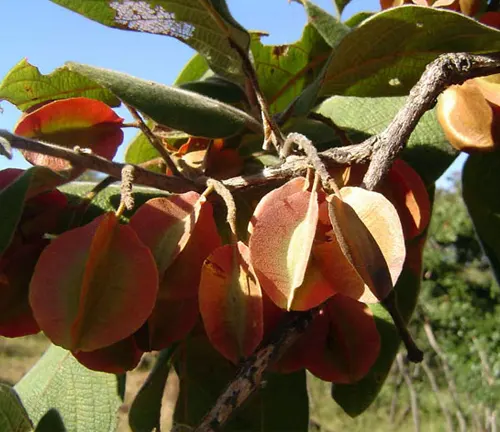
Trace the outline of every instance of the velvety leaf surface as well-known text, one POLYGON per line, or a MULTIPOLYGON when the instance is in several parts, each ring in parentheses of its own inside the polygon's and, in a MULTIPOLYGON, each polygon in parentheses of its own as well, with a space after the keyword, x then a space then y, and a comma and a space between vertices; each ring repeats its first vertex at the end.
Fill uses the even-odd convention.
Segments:
POLYGON ((139 432, 152 431, 160 426, 160 421, 162 402, 165 386, 171 367, 171 359, 175 348, 172 348, 161 351, 151 371, 139 390, 131 405, 129 413, 129 424, 133 432, 139 432))
POLYGON ((476 233, 485 253, 489 260, 497 279, 500 280, 500 239, 499 235, 500 225, 500 198, 498 194, 498 186, 500 183, 500 154, 497 152, 485 154, 477 154, 469 156, 465 164, 462 175, 463 198, 473 222, 476 233))
POLYGON ((0 384, 0 430, 4 432, 32 432, 33 426, 27 413, 14 389, 4 384, 0 384))
MULTIPOLYGON (((309 416, 305 371, 285 375, 268 373, 264 377, 266 385, 243 406, 225 426, 225 431, 253 431, 257 432, 272 431, 303 432, 308 431, 309 416)), ((183 424, 193 427, 197 426, 202 418, 214 404, 217 398, 236 373, 236 367, 220 355, 210 344, 206 338, 198 336, 187 340, 181 353, 176 358, 175 367, 180 379, 180 393, 174 415, 174 421, 183 424)))
POLYGON ((144 80, 122 73, 76 63, 67 63, 68 68, 97 82, 112 92, 122 100, 148 116, 159 124, 197 136, 216 138, 229 136, 237 133, 245 127, 260 129, 260 123, 244 112, 231 106, 192 92, 144 80), (197 121, 193 122, 194 117, 197 121))
POLYGON ((130 220, 130 225, 144 244, 150 248, 157 264, 160 279, 162 279, 167 269, 186 246, 203 210, 211 212, 211 205, 206 202, 206 198, 193 191, 178 195, 173 195, 166 197, 154 198, 141 206, 130 220))
POLYGON ((304 357, 305 361, 305 367, 313 374, 323 380, 338 383, 353 383, 358 381, 366 375, 379 355, 380 345, 380 339, 374 319, 372 314, 366 305, 350 298, 339 294, 328 300, 324 308, 304 337, 309 339, 308 343, 311 348, 304 357))
POLYGON ((23 59, 9 71, 0 84, 0 100, 6 100, 14 105, 23 112, 42 103, 60 99, 76 97, 85 97, 101 101, 113 107, 119 106, 120 102, 115 95, 95 82, 83 76, 73 72, 64 67, 57 69, 48 75, 44 75, 39 72, 38 68, 32 65, 25 59, 23 59))
MULTIPOLYGON (((346 97, 335 97, 327 100, 320 105, 317 111, 332 120, 336 125, 350 133, 355 133, 370 136, 382 132, 405 102, 405 97, 368 98, 346 97)), ((427 186, 435 182, 454 160, 457 153, 449 144, 437 120, 435 109, 425 113, 408 140, 407 146, 402 154, 404 160, 414 168, 427 186)))
MULTIPOLYGON (((342 23, 336 18, 309 0, 304 0, 303 2, 305 10, 308 16, 309 23, 315 27, 330 47, 335 48, 336 46, 350 31, 349 27, 342 23)), ((348 4, 350 0, 337 0, 335 2, 339 12, 339 18, 343 8, 348 4)))
POLYGON ((67 231, 52 241, 42 254, 35 269, 30 288, 30 303, 35 317, 40 326, 50 339, 59 345, 75 351, 92 351, 105 347, 125 338, 138 329, 145 321, 153 309, 158 287, 158 275, 155 262, 148 248, 142 244, 133 230, 128 226, 119 224, 114 213, 107 213, 86 226, 67 231))
POLYGON ((226 358, 237 364, 242 358, 250 355, 261 341, 263 334, 263 314, 262 293, 256 276, 251 264, 248 247, 242 241, 235 244, 225 245, 213 251, 205 261, 202 270, 199 291, 199 298, 200 310, 207 336, 214 347, 226 358))
MULTIPOLYGON (((96 100, 85 98, 72 98, 51 102, 21 117, 15 128, 14 133, 25 137, 38 139, 66 147, 72 148, 76 146, 91 149, 93 153, 109 159, 113 158, 118 147, 122 143, 124 135, 121 127, 123 120, 108 105, 96 100)), ((64 160, 28 151, 21 151, 30 163, 47 167, 57 171, 67 170, 71 167, 70 163, 64 160)), ((83 171, 79 167, 78 172, 83 171)))
POLYGON ((331 58, 320 93, 321 96, 340 94, 354 96, 386 96, 407 94, 421 75, 426 65, 442 53, 457 52, 488 53, 500 50, 500 32, 490 27, 485 26, 463 15, 440 9, 416 6, 403 6, 383 11, 373 16, 354 29, 341 41, 331 58))
POLYGON ((180 3, 176 1, 166 0, 153 1, 149 0, 131 1, 94 0, 90 3, 73 0, 53 0, 51 1, 110 27, 169 36, 173 37, 187 44, 204 56, 213 70, 221 75, 236 79, 242 79, 241 61, 236 51, 230 46, 229 37, 244 51, 248 50, 249 36, 246 30, 237 23, 231 15, 224 0, 187 0, 180 3))
POLYGON ((242 87, 235 83, 218 76, 210 77, 200 81, 187 82, 179 86, 180 88, 197 93, 228 104, 235 105, 240 104, 244 102, 248 103, 246 95, 242 87))
POLYGON ((54 408, 58 410, 68 430, 73 432, 83 432, 94 431, 111 432, 115 431, 117 424, 116 412, 122 403, 117 390, 117 378, 113 375, 89 370, 80 364, 68 351, 52 345, 39 361, 19 382, 15 387, 33 422, 37 423, 49 409, 54 408))
POLYGON ((331 48, 324 40, 316 29, 310 24, 305 27, 300 40, 288 45, 264 45, 257 34, 252 37, 251 50, 261 90, 269 103, 272 112, 282 112, 292 100, 316 77, 329 56, 331 48))
MULTIPOLYGON (((355 384, 333 384, 332 389, 332 397, 349 416, 355 417, 361 414, 370 406, 377 396, 388 375, 399 348, 400 342, 399 334, 389 314, 381 304, 371 304, 370 308, 375 318, 376 325, 380 336, 380 354, 372 368, 365 377, 355 384)), ((421 281, 423 247, 425 243, 426 231, 418 237, 406 243, 407 254, 403 270, 394 289, 395 289, 398 308, 404 320, 408 322, 416 305, 421 281)))
MULTIPOLYGON (((319 304, 333 294, 329 284, 309 260, 318 221, 318 196, 317 192, 300 191, 276 201, 267 200, 254 214, 255 223, 249 244, 252 263, 262 288, 279 307, 289 310, 306 310, 319 304)), ((282 195, 283 191, 276 193, 282 195)))

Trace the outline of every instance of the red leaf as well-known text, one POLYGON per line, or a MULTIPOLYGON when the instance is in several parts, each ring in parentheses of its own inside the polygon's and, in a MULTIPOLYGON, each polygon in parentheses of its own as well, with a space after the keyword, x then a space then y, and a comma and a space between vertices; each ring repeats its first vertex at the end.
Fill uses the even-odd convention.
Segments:
POLYGON ((266 292, 276 305, 287 310, 307 310, 321 303, 334 294, 329 283, 323 276, 310 256, 316 232, 318 217, 318 193, 301 190, 295 192, 304 180, 294 179, 278 191, 274 191, 264 197, 263 202, 257 206, 252 223, 253 229, 249 245, 252 263, 262 288, 266 292))
POLYGON ((226 245, 217 249, 208 257, 203 265, 199 293, 200 310, 207 335, 212 344, 222 355, 236 364, 243 357, 249 356, 261 341, 263 334, 263 310, 262 295, 260 287, 250 262, 248 248, 242 241, 235 244, 226 245))
MULTIPOLYGON (((59 100, 46 104, 28 114, 22 116, 15 128, 14 133, 31 138, 35 138, 70 148, 77 146, 90 149, 94 153, 109 159, 113 158, 118 147, 123 142, 123 132, 121 128, 123 121, 109 106, 100 101, 82 97, 59 100)), ((34 165, 42 165, 57 171, 67 170, 71 168, 71 164, 64 160, 28 151, 22 151, 25 158, 34 165)), ((76 168, 70 173, 73 178, 85 169, 76 168)))
POLYGON ((207 202, 200 213, 198 221, 188 242, 184 249, 169 267, 160 283, 158 294, 153 312, 148 320, 149 348, 157 350, 165 348, 175 341, 183 339, 193 328, 199 315, 198 302, 198 292, 203 262, 211 252, 221 245, 221 240, 213 217, 211 205, 207 202))
POLYGON ((35 243, 15 247, 11 247, 4 253, 0 259, 0 335, 8 337, 18 337, 40 332, 38 325, 34 319, 32 311, 28 300, 29 284, 35 265, 42 250, 46 246, 47 242, 42 240, 35 243))
POLYGON ((321 313, 314 321, 302 337, 300 343, 307 344, 307 352, 302 345, 302 351, 308 353, 304 357, 305 367, 313 374, 323 380, 338 383, 353 383, 358 381, 366 375, 378 357, 380 346, 380 337, 373 317, 368 307, 364 304, 342 295, 336 295, 327 302, 321 313))
POLYGON ((341 189, 342 199, 336 196, 329 197, 328 210, 332 224, 332 233, 326 234, 329 241, 315 246, 314 254, 319 266, 336 291, 355 299, 366 302, 376 302, 385 297, 393 288, 401 272, 405 256, 404 236, 397 212, 394 207, 382 194, 355 187, 345 187, 341 189), (344 264, 339 254, 339 249, 345 257, 344 264))
POLYGON ((145 321, 153 309, 158 287, 158 276, 154 260, 148 248, 143 245, 129 226, 119 224, 114 213, 108 213, 96 219, 90 224, 64 233, 54 240, 43 252, 36 266, 30 288, 30 301, 35 317, 41 328, 54 343, 73 351, 93 351, 113 344, 135 332, 145 321))
POLYGON ((178 195, 172 195, 168 197, 153 198, 140 207, 130 220, 130 225, 135 231, 143 243, 150 248, 157 263, 160 280, 167 269, 186 246, 202 212, 211 210, 211 204, 206 202, 206 198, 193 191, 178 195))
POLYGON ((135 368, 139 363, 143 353, 138 347, 134 337, 130 336, 109 346, 93 351, 86 352, 82 351, 73 354, 78 361, 89 369, 104 372, 116 374, 122 374, 135 368))
POLYGON ((431 212, 431 206, 426 187, 419 175, 403 160, 398 159, 393 164, 391 169, 380 187, 380 191, 390 200, 397 210, 403 228, 405 239, 409 240, 421 234, 428 224, 430 220, 431 212))

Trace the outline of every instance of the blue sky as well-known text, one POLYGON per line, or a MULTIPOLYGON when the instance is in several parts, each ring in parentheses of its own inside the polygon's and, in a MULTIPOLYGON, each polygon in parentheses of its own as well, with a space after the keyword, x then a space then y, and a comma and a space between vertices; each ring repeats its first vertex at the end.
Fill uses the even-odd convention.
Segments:
MULTIPOLYGON (((2 45, 0 60, 0 78, 4 76, 18 61, 25 57, 43 73, 48 73, 69 60, 122 71, 143 78, 168 84, 172 83, 182 67, 193 54, 192 49, 173 38, 111 29, 91 21, 54 4, 48 0, 0 0, 0 6, 2 45)), ((306 19, 302 6, 294 1, 290 3, 286 0, 226 0, 234 17, 245 27, 251 30, 262 30, 271 34, 263 42, 271 44, 279 44, 292 42, 299 38, 306 19)), ((1 105, 3 111, 0 115, 0 128, 12 130, 19 116, 19 111, 5 101, 1 105)), ((344 12, 342 19, 362 10, 373 11, 380 9, 378 0, 353 0, 344 12)), ((17 154, 12 162, 0 157, 0 168, 11 166, 28 167, 22 157, 17 154)), ((315 3, 331 13, 335 13, 333 0, 316 0, 315 3)), ((127 129, 126 140, 135 134, 127 129)), ((119 114, 127 118, 127 113, 120 109, 119 114)))

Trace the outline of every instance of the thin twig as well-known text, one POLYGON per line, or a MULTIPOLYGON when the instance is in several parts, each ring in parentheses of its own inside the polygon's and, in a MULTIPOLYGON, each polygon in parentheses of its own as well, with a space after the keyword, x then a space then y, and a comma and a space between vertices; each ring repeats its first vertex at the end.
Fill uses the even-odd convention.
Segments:
POLYGON ((404 363, 402 354, 398 353, 396 357, 397 364, 402 375, 409 392, 410 398, 411 409, 413 418, 415 432, 420 432, 420 418, 419 413, 418 398, 410 375, 404 363))
POLYGON ((126 107, 137 122, 138 127, 147 138, 155 149, 156 149, 165 162, 167 166, 171 171, 174 176, 181 176, 181 175, 177 167, 173 161, 168 151, 166 150, 161 141, 151 130, 142 118, 135 108, 123 102, 126 107))
POLYGON ((294 343, 310 324, 320 309, 315 308, 305 312, 292 312, 286 315, 288 320, 275 330, 268 341, 264 342, 256 351, 239 369, 235 377, 226 388, 210 411, 195 430, 195 432, 211 432, 219 430, 226 422, 235 410, 239 408, 261 384, 263 375, 270 364, 279 359, 282 354, 294 343))
POLYGON ((434 106, 437 96, 450 85, 462 83, 469 79, 500 72, 500 53, 489 55, 474 55, 466 53, 454 53, 442 55, 429 64, 418 82, 412 89, 403 108, 399 111, 386 129, 382 133, 366 140, 373 144, 373 156, 367 172, 363 180, 363 184, 368 190, 373 190, 387 172, 395 159, 406 144, 410 136, 423 114, 434 106))
MULTIPOLYGON (((64 159, 70 162, 74 165, 101 172, 118 179, 121 177, 121 171, 126 164, 111 161, 98 155, 74 150, 52 144, 41 142, 36 140, 15 135, 5 130, 0 130, 0 137, 7 139, 12 147, 22 150, 27 150, 64 159)), ((202 189, 202 187, 187 179, 176 177, 162 175, 136 166, 135 183, 156 188, 167 191, 179 193, 202 189)))
POLYGON ((231 231, 231 240, 233 244, 237 242, 236 214, 236 205, 230 191, 219 181, 211 178, 207 181, 207 187, 212 188, 222 199, 226 207, 227 214, 226 218, 231 231))
POLYGON ((281 150, 282 154, 286 155, 290 153, 292 144, 298 144, 304 152, 312 165, 320 177, 325 191, 330 194, 333 193, 340 197, 340 191, 338 186, 333 178, 328 171, 323 160, 319 156, 317 150, 309 139, 303 135, 298 133, 289 133, 281 150))
POLYGON ((262 93, 255 70, 246 52, 242 50, 242 48, 231 40, 229 40, 231 47, 237 52, 241 59, 244 72, 249 80, 258 102, 261 111, 262 121, 264 128, 264 142, 263 146, 264 150, 270 150, 269 142, 271 142, 275 148, 278 154, 284 143, 284 137, 279 127, 273 118, 270 113, 268 104, 262 93))

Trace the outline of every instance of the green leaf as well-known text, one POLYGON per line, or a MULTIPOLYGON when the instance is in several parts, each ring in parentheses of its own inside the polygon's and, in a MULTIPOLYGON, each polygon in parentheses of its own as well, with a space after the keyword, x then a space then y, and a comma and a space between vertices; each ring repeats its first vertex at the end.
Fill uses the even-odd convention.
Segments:
MULTIPOLYGON (((126 163, 135 164, 139 164, 161 157, 159 153, 153 146, 147 137, 140 131, 139 131, 130 142, 127 147, 125 153, 124 157, 126 163)), ((147 168, 160 174, 161 170, 157 168, 147 168)), ((151 127, 154 122, 148 121, 148 126, 151 127)))
POLYGON ((336 5, 339 16, 341 15, 345 7, 349 4, 351 0, 335 0, 335 5, 336 5))
POLYGON ((38 422, 50 408, 54 408, 58 410, 68 430, 77 432, 100 431, 98 432, 115 431, 117 423, 117 411, 121 404, 116 377, 111 374, 92 371, 84 367, 73 357, 71 353, 59 347, 52 345, 35 365, 15 387, 31 418, 34 422, 38 422))
POLYGON ((324 40, 315 28, 309 24, 304 29, 301 40, 289 45, 263 45, 257 35, 252 38, 251 49, 255 67, 261 89, 268 102, 273 113, 283 111, 295 97, 299 95, 306 86, 314 80, 325 63, 332 48, 324 40))
MULTIPOLYGON (((59 188, 68 198, 67 214, 62 215, 61 231, 67 231, 70 227, 80 226, 89 223, 97 217, 107 212, 116 212, 120 204, 120 185, 111 185, 101 192, 94 198, 89 206, 85 208, 83 213, 79 212, 78 204, 81 204, 81 200, 87 193, 91 191, 95 184, 91 182, 80 182, 76 181, 65 185, 59 188), (75 213, 75 206, 77 210, 75 213)), ((153 188, 138 186, 134 186, 133 193, 135 204, 134 210, 125 212, 121 219, 123 222, 127 222, 133 213, 143 204, 150 199, 155 197, 168 195, 164 192, 153 188)))
POLYGON ((402 6, 377 13, 352 30, 338 45, 330 60, 319 96, 340 94, 354 96, 394 96, 407 94, 423 73, 425 66, 443 53, 456 52, 487 53, 500 51, 500 31, 481 24, 476 21, 461 14, 441 9, 416 6, 402 6))
POLYGON ((0 384, 0 431, 5 432, 27 432, 32 431, 33 426, 27 413, 14 389, 4 384, 0 384))
POLYGON ((165 386, 171 367, 171 358, 175 350, 174 346, 161 351, 159 356, 152 370, 138 392, 131 406, 129 414, 129 424, 133 432, 147 432, 152 431, 160 426, 161 404, 165 386))
MULTIPOLYGON (((317 108, 317 112, 329 118, 339 127, 351 133, 364 133, 367 137, 381 132, 392 120, 396 114, 406 101, 406 97, 391 97, 369 98, 335 96, 325 101, 317 108)), ((403 157, 419 174, 427 185, 434 183, 455 159, 457 153, 449 144, 436 117, 435 109, 424 114, 411 136, 403 153, 403 157)))
POLYGON ((180 88, 200 94, 228 104, 237 104, 243 102, 247 102, 247 98, 245 93, 241 87, 233 82, 217 76, 211 76, 204 80, 200 81, 194 81, 185 83, 179 86, 180 88))
MULTIPOLYGON (((264 378, 265 384, 242 408, 238 410, 223 430, 228 431, 273 431, 304 432, 308 430, 309 415, 305 371, 284 375, 268 373, 264 378)), ((186 340, 185 351, 175 360, 175 366, 180 378, 180 392, 173 419, 177 423, 195 427, 212 406, 229 381, 234 378, 237 368, 214 350, 206 338, 202 337, 193 337, 186 340)))
POLYGON ((129 104, 143 113, 159 124, 197 136, 213 138, 220 138, 234 135, 247 126, 257 130, 261 129, 260 123, 243 111, 231 106, 192 92, 144 80, 122 73, 71 62, 66 64, 70 70, 74 71, 95 81, 107 88, 123 101, 129 104))
POLYGON ((24 206, 25 198, 30 186, 34 170, 30 169, 24 173, 8 186, 0 191, 0 207, 2 210, 2 221, 0 225, 0 255, 6 250, 13 238, 15 230, 23 212, 24 206))
POLYGON ((360 12, 356 14, 355 14, 345 21, 344 20, 344 24, 351 28, 355 27, 359 25, 367 19, 374 15, 376 13, 372 12, 360 12))
POLYGON ((25 171, 6 187, 0 191, 0 208, 2 211, 2 217, 0 225, 0 255, 4 252, 12 240, 14 233, 23 211, 26 199, 35 194, 47 189, 42 186, 53 184, 62 178, 48 168, 42 167, 33 167, 25 171))
MULTIPOLYGON (((388 375, 399 348, 400 342, 399 334, 389 314, 381 304, 371 304, 369 306, 374 316, 381 340, 380 353, 378 358, 369 373, 361 380, 354 384, 332 384, 332 397, 349 416, 355 417, 364 412, 374 401, 381 389, 388 375)), ((416 306, 421 282, 421 268, 423 248, 427 232, 425 232, 407 244, 408 252, 403 270, 394 289, 398 308, 404 321, 408 322, 416 306)))
POLYGON ((99 100, 113 107, 120 106, 120 101, 111 92, 90 79, 84 77, 65 68, 60 68, 47 75, 42 75, 37 67, 32 66, 25 58, 11 69, 0 84, 0 101, 5 100, 11 103, 23 112, 34 106, 41 103, 55 100, 76 97, 85 97, 99 100))
MULTIPOLYGON (((314 4, 307 0, 304 0, 303 2, 308 18, 309 23, 317 29, 319 33, 330 46, 335 48, 338 44, 350 31, 349 27, 342 23, 336 18, 314 4)), ((339 8, 339 16, 343 8, 351 0, 336 0, 336 3, 339 8)))
POLYGON ((234 41, 245 53, 248 48, 250 38, 248 32, 232 18, 224 0, 185 0, 181 2, 174 0, 146 0, 130 1, 94 0, 90 2, 83 2, 79 0, 51 0, 54 2, 100 23, 112 27, 174 37, 190 46, 206 58, 213 71, 234 80, 241 81, 243 77, 240 55, 231 47, 229 40, 234 41))
POLYGON ((47 412, 40 420, 36 427, 35 432, 68 432, 64 424, 62 417, 57 409, 51 408, 47 412))
POLYGON ((463 197, 474 226, 477 236, 484 251, 489 260, 497 281, 500 281, 500 197, 498 193, 498 189, 500 184, 500 152, 492 152, 494 153, 474 154, 469 156, 464 166, 462 174, 462 187, 463 197))
POLYGON ((174 82, 174 85, 180 85, 188 82, 201 80, 202 78, 206 78, 210 73, 213 74, 213 72, 209 69, 209 65, 204 57, 197 53, 185 64, 185 66, 179 74, 174 82))

